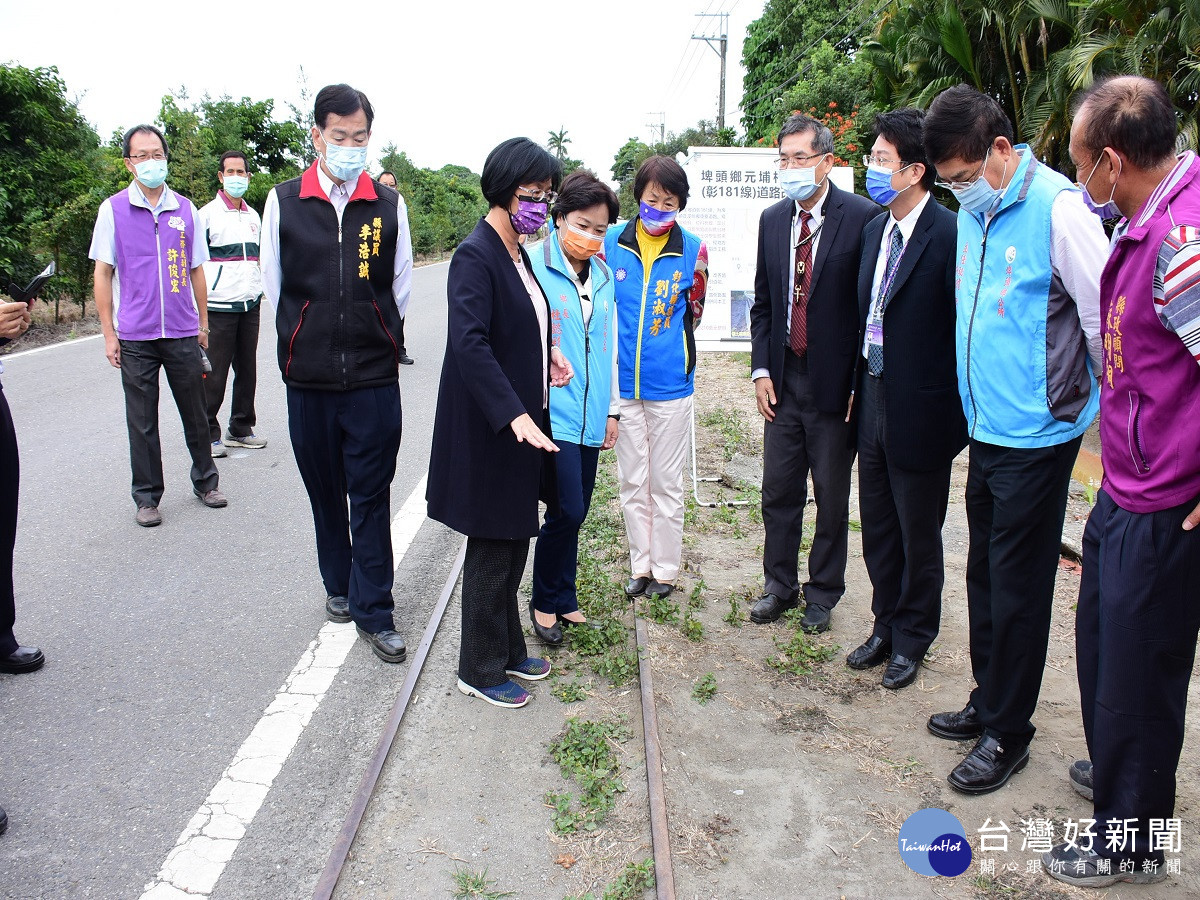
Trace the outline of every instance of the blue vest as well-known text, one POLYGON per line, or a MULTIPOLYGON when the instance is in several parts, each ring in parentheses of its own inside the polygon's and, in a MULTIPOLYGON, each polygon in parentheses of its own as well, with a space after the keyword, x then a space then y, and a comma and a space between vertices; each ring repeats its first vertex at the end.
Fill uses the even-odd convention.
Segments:
POLYGON ((998 210, 987 224, 982 216, 960 209, 958 216, 958 254, 956 272, 956 341, 958 380, 970 438, 1005 447, 1037 448, 1059 445, 1083 433, 1096 416, 1099 400, 1076 305, 1051 267, 1051 212, 1056 196, 1075 187, 1063 176, 1036 160, 1027 145, 1019 145, 1021 159, 998 210))
POLYGON ((552 228, 546 240, 530 254, 533 272, 549 302, 553 345, 558 346, 573 367, 574 377, 565 387, 551 389, 549 406, 553 439, 599 448, 604 441, 610 404, 613 355, 616 351, 616 308, 612 272, 600 258, 592 257, 586 291, 593 302, 592 312, 586 330, 578 289, 568 273, 568 265, 562 253, 557 231, 552 228))
POLYGON ((614 273, 618 314, 618 355, 620 396, 625 399, 660 401, 683 398, 693 394, 696 353, 691 310, 687 300, 702 242, 700 238, 676 224, 672 227, 666 245, 647 274, 638 249, 635 216, 624 229, 609 228, 605 241, 605 257, 614 273))

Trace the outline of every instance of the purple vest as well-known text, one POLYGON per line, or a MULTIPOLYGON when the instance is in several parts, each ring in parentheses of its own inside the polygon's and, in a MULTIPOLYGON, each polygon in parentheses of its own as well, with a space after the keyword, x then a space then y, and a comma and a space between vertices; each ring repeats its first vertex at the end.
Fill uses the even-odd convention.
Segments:
POLYGON ((150 210, 131 204, 127 188, 109 199, 114 215, 117 276, 119 280, 119 292, 115 317, 115 329, 120 339, 137 341, 197 336, 200 322, 191 287, 192 252, 195 246, 194 211, 190 201, 175 193, 179 208, 161 210, 156 218, 150 210))
POLYGON ((1163 325, 1156 312, 1152 290, 1159 250, 1173 224, 1200 224, 1200 159, 1195 159, 1176 185, 1161 199, 1147 223, 1132 225, 1114 246, 1101 277, 1101 312, 1103 320, 1104 366, 1101 399, 1101 435, 1105 490, 1121 508, 1134 513, 1151 513, 1195 500, 1200 489, 1200 368, 1178 335, 1163 325))

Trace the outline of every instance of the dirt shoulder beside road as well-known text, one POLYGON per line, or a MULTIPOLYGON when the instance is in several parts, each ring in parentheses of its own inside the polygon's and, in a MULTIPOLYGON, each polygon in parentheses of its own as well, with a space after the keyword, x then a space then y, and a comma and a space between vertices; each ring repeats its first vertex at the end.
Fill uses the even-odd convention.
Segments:
MULTIPOLYGON (((955 463, 945 537, 947 575, 941 632, 915 685, 896 693, 880 688, 880 671, 854 672, 843 657, 870 633, 870 590, 857 533, 852 533, 846 595, 834 613, 832 631, 812 640, 801 638, 794 623, 754 626, 745 616, 761 589, 761 421, 754 408, 745 355, 707 354, 701 357, 696 401, 700 474, 720 474, 723 483, 702 485, 702 496, 748 499, 746 507, 688 508, 681 588, 665 603, 638 602, 648 626, 679 898, 904 897, 1196 897, 1200 886, 1189 848, 1197 830, 1196 727, 1190 723, 1179 778, 1177 813, 1183 820, 1181 873, 1156 886, 1084 891, 1053 882, 1039 871, 1037 851, 1022 847, 1026 823, 1049 819, 1059 841, 1064 820, 1090 817, 1092 807, 1071 791, 1066 776, 1068 762, 1085 754, 1075 674, 1073 614, 1079 568, 1067 561, 1059 569, 1049 654, 1029 766, 999 792, 972 799, 951 791, 944 778, 970 747, 931 737, 924 722, 932 712, 961 708, 971 687, 964 580, 967 536, 964 507, 965 455, 955 463), (912 812, 932 805, 959 817, 975 852, 972 866, 958 878, 925 878, 907 869, 896 850, 899 827, 912 812), (981 852, 978 830, 988 822, 1009 828, 1008 852, 981 852), (980 867, 994 859, 994 874, 980 867)), ((562 677, 537 685, 532 709, 507 713, 467 700, 452 689, 458 618, 449 618, 438 638, 442 661, 423 676, 416 728, 401 735, 339 896, 446 896, 465 875, 484 876, 478 884, 522 898, 603 897, 613 900, 649 896, 630 883, 628 867, 650 857, 640 706, 630 683, 631 611, 616 591, 627 565, 611 455, 606 453, 581 561, 581 595, 593 619, 613 613, 623 625, 621 641, 590 656, 576 648, 549 652, 562 677), (621 725, 624 733, 608 741, 627 791, 613 795, 612 810, 592 823, 573 819, 585 790, 551 758, 550 742, 562 736, 569 719, 621 725)), ((1068 524, 1077 530, 1088 512, 1084 490, 1077 488, 1068 508, 1068 524)), ((852 529, 857 532, 857 489, 851 496, 852 529)))

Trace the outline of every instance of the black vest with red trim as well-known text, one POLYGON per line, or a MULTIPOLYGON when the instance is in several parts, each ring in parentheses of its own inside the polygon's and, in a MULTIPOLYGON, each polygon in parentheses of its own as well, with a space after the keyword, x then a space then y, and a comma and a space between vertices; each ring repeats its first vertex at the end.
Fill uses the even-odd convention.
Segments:
POLYGON ((392 291, 395 255, 398 232, 397 207, 399 195, 393 189, 375 184, 364 172, 360 178, 343 213, 340 227, 335 209, 319 185, 315 163, 300 176, 278 185, 281 287, 276 318, 279 362, 285 384, 316 390, 349 390, 397 383, 401 324, 392 291))

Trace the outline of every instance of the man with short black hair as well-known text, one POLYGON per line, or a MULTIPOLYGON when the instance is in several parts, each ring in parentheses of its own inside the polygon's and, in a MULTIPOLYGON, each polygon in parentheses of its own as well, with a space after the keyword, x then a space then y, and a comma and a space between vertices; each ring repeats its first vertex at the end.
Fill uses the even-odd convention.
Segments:
POLYGON ((208 286, 210 372, 205 379, 205 392, 212 457, 225 457, 227 446, 255 449, 265 448, 267 441, 254 434, 257 347, 259 334, 262 287, 259 265, 260 217, 244 199, 249 183, 248 161, 243 151, 231 150, 222 154, 218 176, 221 187, 214 199, 200 209, 211 259, 204 265, 208 286), (224 442, 218 418, 231 365, 234 375, 229 423, 224 442))
POLYGON ((764 418, 764 467, 762 483, 764 593, 751 609, 749 618, 758 625, 773 622, 800 602, 798 563, 807 493, 806 480, 811 470, 817 503, 816 528, 808 558, 809 576, 802 589, 806 606, 800 625, 813 634, 829 630, 832 609, 845 591, 851 475, 854 457, 848 413, 859 328, 856 297, 863 228, 880 210, 872 201, 835 188, 829 177, 834 165, 834 145, 831 130, 812 118, 797 113, 786 121, 779 133, 779 182, 787 197, 764 211, 760 219, 754 302, 751 309, 752 373, 758 410, 764 418))
POLYGON ((966 581, 972 670, 976 685, 964 710, 933 714, 927 725, 932 734, 950 740, 978 739, 973 749, 947 777, 951 786, 962 793, 983 794, 1000 788, 1027 764, 1034 727, 1031 721, 1043 678, 1068 486, 1082 436, 1095 417, 1099 401, 1095 378, 1100 366, 1099 279, 1106 252, 1105 233, 1069 180, 1037 160, 1028 145, 1014 145, 1012 125, 996 100, 962 84, 944 91, 932 102, 923 124, 927 157, 959 202, 956 273, 958 383, 970 437, 970 462, 965 496, 969 535, 966 581))
POLYGON ((318 564, 327 594, 326 613, 331 622, 353 622, 376 655, 387 663, 403 662, 407 648, 394 626, 390 493, 401 437, 401 399, 398 383, 400 327, 410 296, 412 261, 406 206, 397 191, 374 182, 364 171, 374 112, 366 95, 344 84, 326 86, 317 94, 311 136, 319 157, 302 175, 276 186, 268 195, 263 218, 262 266, 264 297, 275 307, 279 363, 287 390, 290 438, 314 516, 318 564))
POLYGON ((1051 876, 1077 886, 1102 887, 1119 882, 1154 883, 1167 877, 1163 850, 1181 850, 1169 829, 1175 814, 1175 781, 1184 735, 1186 706, 1200 623, 1200 419, 1200 162, 1192 151, 1176 156, 1177 114, 1164 87, 1149 79, 1127 75, 1097 82, 1081 96, 1071 130, 1070 153, 1088 205, 1100 216, 1120 216, 1100 285, 1104 351, 1100 420, 1104 480, 1083 536, 1083 568, 1076 617, 1077 666, 1084 728, 1090 759, 1073 762, 1068 775, 1077 792, 1094 801, 1095 839, 1090 847, 1060 844, 1042 857, 1051 876))
POLYGON ((944 572, 942 529, 947 511, 952 462, 966 443, 966 429, 956 381, 954 281, 957 218, 929 195, 935 172, 926 159, 922 135, 923 111, 907 108, 878 114, 874 123, 875 141, 864 161, 868 194, 890 211, 871 220, 864 233, 858 284, 860 332, 854 410, 857 421, 859 505, 864 561, 871 580, 874 621, 870 637, 847 657, 847 665, 858 670, 887 664, 880 683, 892 691, 911 684, 939 630, 944 572))
POLYGON ((164 135, 152 125, 138 125, 126 132, 121 143, 124 165, 134 177, 128 188, 105 200, 99 208, 89 255, 95 262, 95 298, 109 364, 120 369, 125 399, 137 525, 155 527, 163 521, 158 507, 164 488, 158 421, 160 367, 164 370, 181 417, 192 464, 190 473, 195 495, 208 507, 225 507, 228 501, 218 489, 218 474, 211 455, 202 382, 202 350, 208 344, 207 288, 203 267, 209 256, 198 212, 188 199, 174 192, 165 184, 168 171, 168 149, 164 135))

